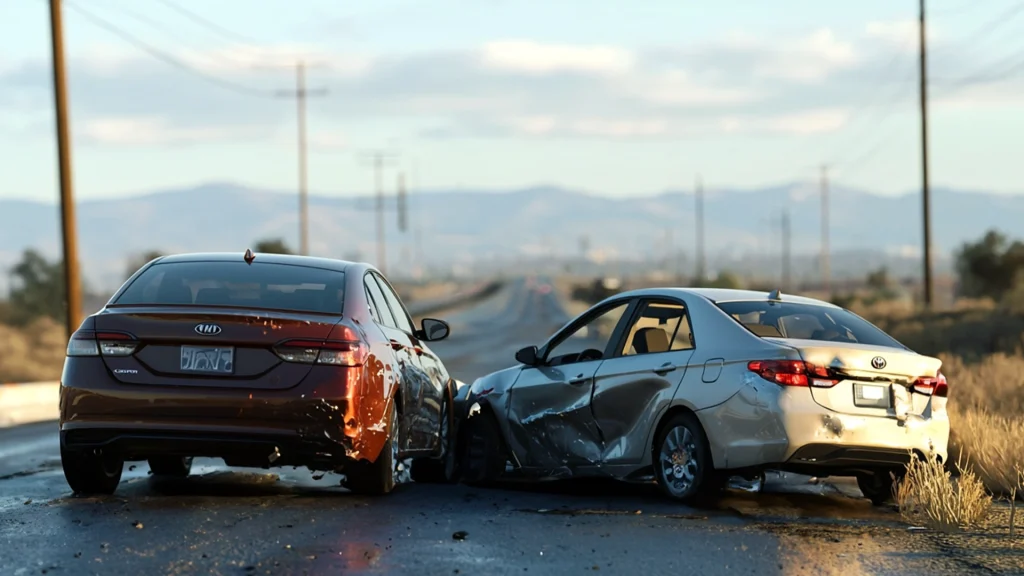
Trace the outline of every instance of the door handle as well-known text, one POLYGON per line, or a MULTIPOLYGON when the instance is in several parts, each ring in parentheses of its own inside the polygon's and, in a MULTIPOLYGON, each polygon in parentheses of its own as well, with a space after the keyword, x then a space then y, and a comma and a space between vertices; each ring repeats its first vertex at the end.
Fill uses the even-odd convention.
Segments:
POLYGON ((591 378, 581 374, 575 378, 568 381, 569 385, 581 385, 587 383, 591 378))
POLYGON ((677 369, 677 366, 669 362, 666 362, 658 368, 654 370, 655 373, 662 376, 667 374, 677 369))
POLYGON ((394 339, 389 340, 390 344, 390 345, 393 350, 400 350, 404 348, 404 345, 400 342, 394 339))

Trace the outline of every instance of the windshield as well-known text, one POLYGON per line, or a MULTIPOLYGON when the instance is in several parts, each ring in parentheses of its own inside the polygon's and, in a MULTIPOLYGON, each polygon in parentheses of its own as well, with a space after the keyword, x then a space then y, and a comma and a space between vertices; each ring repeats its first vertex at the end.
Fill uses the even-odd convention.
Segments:
POLYGON ((758 336, 791 339, 801 339, 833 342, 856 343, 905 349, 903 345, 867 321, 852 313, 840 308, 796 303, 763 301, 717 302, 720 309, 758 336))
POLYGON ((342 314, 345 272, 310 267, 280 264, 232 262, 173 262, 156 264, 143 271, 115 301, 112 305, 180 305, 227 306, 334 314, 342 314))

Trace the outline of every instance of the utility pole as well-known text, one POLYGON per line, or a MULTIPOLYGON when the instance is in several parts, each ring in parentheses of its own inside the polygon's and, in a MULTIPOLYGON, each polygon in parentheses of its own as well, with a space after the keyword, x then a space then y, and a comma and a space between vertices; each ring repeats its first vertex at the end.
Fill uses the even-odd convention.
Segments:
POLYGON ((821 241, 821 260, 820 265, 824 290, 827 294, 831 295, 830 276, 830 259, 829 236, 830 230, 829 207, 829 186, 827 170, 827 166, 823 165, 821 169, 821 232, 822 236, 821 241))
POLYGON ((930 197, 928 151, 927 73, 926 46, 926 27, 925 0, 919 0, 920 84, 920 91, 922 158, 922 177, 923 243, 923 285, 924 301, 926 309, 932 309, 934 299, 931 254, 930 197))
POLYGON ((790 224, 790 216, 787 208, 782 215, 781 224, 782 246, 782 290, 786 292, 790 292, 791 282, 791 247, 790 224))
POLYGON ((706 276, 706 268, 704 239, 704 208, 703 187, 702 178, 698 175, 696 181, 695 191, 696 247, 696 284, 699 286, 704 283, 706 276))
POLYGON ((389 160, 394 159, 396 155, 380 150, 367 153, 366 157, 373 162, 375 174, 376 206, 377 220, 377 229, 376 233, 377 241, 377 268, 386 275, 385 215, 385 195, 383 187, 383 170, 385 162, 389 160))
POLYGON ((70 133, 63 42, 62 7, 60 0, 49 0, 50 14, 53 81, 58 151, 63 253, 63 264, 66 300, 66 330, 68 338, 79 328, 82 309, 82 302, 77 250, 76 222, 73 183, 70 133))
POLYGON ((280 91, 276 94, 280 97, 296 98, 297 104, 298 148, 299 198, 299 234, 300 254, 309 255, 307 168, 306 108, 306 97, 326 95, 326 89, 307 90, 305 83, 305 63, 300 61, 296 65, 296 89, 292 91, 280 91))

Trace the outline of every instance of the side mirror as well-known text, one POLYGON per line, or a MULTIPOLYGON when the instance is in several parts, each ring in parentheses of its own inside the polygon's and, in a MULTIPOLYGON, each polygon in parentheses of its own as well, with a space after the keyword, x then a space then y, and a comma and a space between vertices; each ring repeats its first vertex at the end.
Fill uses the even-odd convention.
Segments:
POLYGON ((450 334, 450 326, 445 322, 441 320, 430 318, 424 318, 421 324, 422 327, 418 335, 422 339, 428 341, 438 341, 447 338, 450 334))
POLYGON ((521 349, 516 352, 515 357, 516 360, 521 363, 528 366, 536 366, 539 360, 537 356, 538 352, 537 346, 530 346, 521 349))

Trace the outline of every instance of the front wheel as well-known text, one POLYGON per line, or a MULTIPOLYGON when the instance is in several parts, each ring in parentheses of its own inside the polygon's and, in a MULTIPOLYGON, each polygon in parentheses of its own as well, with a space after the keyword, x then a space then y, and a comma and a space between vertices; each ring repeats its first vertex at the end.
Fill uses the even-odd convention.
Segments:
POLYGON ((495 417, 488 411, 482 411, 470 417, 465 421, 465 445, 463 449, 462 474, 462 480, 466 483, 472 485, 485 486, 494 482, 504 473, 507 460, 504 444, 495 417))
POLYGON ((98 454, 90 451, 79 451, 69 450, 62 447, 61 452, 62 467, 67 483, 75 494, 86 495, 110 495, 114 493, 121 479, 124 463, 123 459, 115 456, 102 453, 98 454))
POLYGON ((710 496, 721 488, 721 476, 714 468, 707 447, 706 437, 702 427, 696 417, 691 414, 685 413, 674 416, 663 428, 656 439, 653 454, 658 485, 665 494, 675 500, 691 503, 700 497, 710 496))
POLYGON ((395 487, 397 474, 399 438, 399 429, 394 402, 389 406, 388 419, 388 436, 376 460, 371 463, 360 461, 352 464, 346 473, 346 487, 356 493, 368 495, 384 495, 390 493, 395 487))

